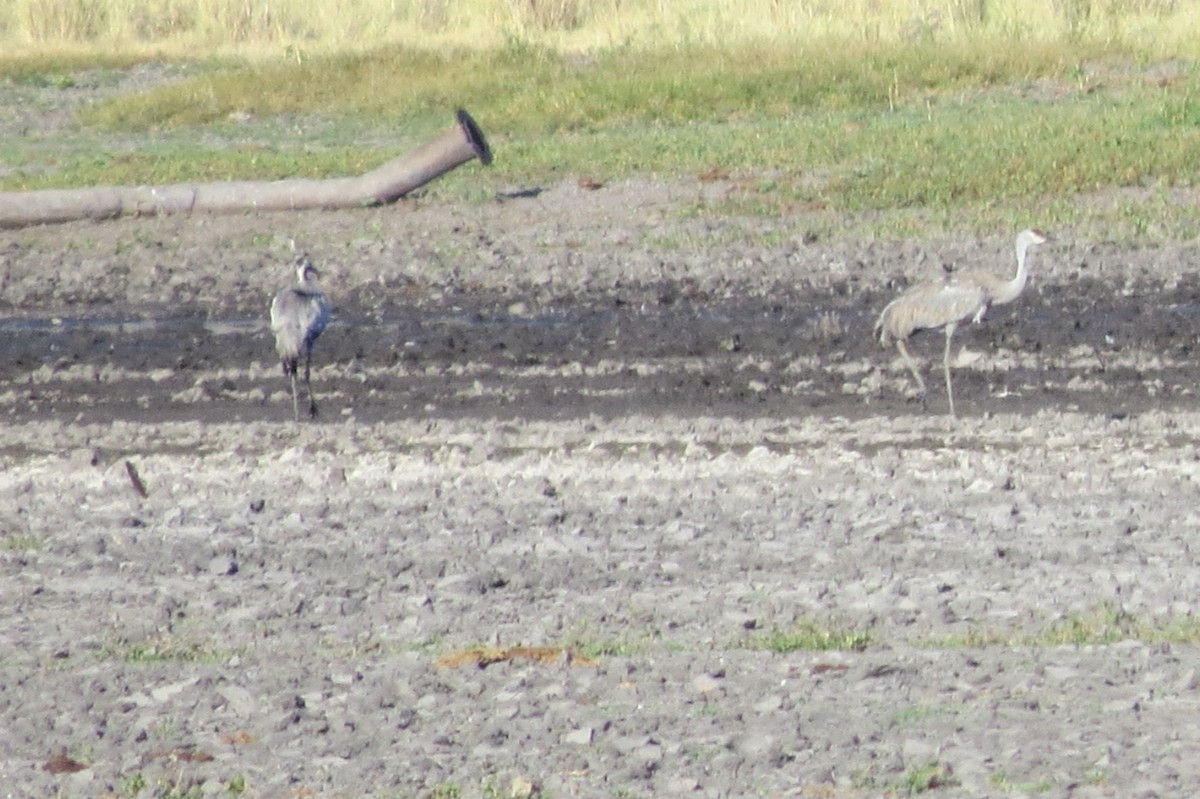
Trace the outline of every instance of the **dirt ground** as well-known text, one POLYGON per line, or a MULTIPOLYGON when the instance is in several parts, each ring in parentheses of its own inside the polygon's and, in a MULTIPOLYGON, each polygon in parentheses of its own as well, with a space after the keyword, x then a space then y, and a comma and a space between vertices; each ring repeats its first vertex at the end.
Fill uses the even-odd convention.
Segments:
POLYGON ((0 232, 0 644, 0 794, 8 796, 648 796, 1184 796, 1200 787, 1200 687, 1194 617, 1200 567, 1191 554, 1200 460, 1194 353, 1200 330, 1195 242, 1160 242, 1139 250, 1064 230, 1031 254, 1032 282, 1022 299, 959 331, 954 377, 959 420, 946 416, 939 333, 916 339, 931 390, 923 410, 901 361, 870 338, 878 310, 905 285, 962 265, 1012 271, 1012 238, 912 241, 814 239, 806 218, 737 219, 694 212, 732 185, 641 180, 587 191, 571 181, 462 205, 415 198, 391 207, 324 213, 131 219, 0 232), (313 380, 321 416, 297 425, 265 322, 270 296, 291 281, 291 241, 320 266, 336 317, 317 345, 313 380), (856 645, 844 649, 788 648, 784 636, 815 627, 856 645))

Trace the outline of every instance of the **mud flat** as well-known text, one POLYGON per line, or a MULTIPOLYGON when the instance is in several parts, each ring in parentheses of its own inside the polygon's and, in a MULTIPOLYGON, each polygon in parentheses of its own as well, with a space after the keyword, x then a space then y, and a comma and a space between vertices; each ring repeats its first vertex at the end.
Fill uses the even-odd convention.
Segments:
MULTIPOLYGON (((927 790, 950 796, 1180 796, 1200 786, 1196 607, 1200 574, 1190 541, 1197 524, 1196 302, 1190 243, 1133 249, 1064 232, 1036 255, 1028 295, 962 335, 954 382, 961 419, 947 419, 937 371, 923 411, 897 358, 869 340, 872 318, 902 284, 967 260, 1009 270, 1011 241, 811 241, 803 222, 699 218, 678 213, 702 188, 641 182, 585 193, 568 184, 470 207, 414 203, 395 208, 292 216, 130 220, 3 233, 0 492, 0 779, 5 795, 494 796, 864 796, 927 790), (317 346, 318 421, 296 425, 265 327, 265 304, 287 280, 291 238, 322 264, 338 317, 317 346)), ((915 349, 936 370, 942 341, 934 334, 915 349)))

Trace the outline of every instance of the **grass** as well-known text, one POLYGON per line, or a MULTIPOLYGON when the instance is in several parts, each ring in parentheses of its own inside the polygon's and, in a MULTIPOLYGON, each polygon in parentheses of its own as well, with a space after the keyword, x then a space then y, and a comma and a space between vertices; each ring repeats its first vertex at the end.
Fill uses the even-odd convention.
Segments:
POLYGON ((1009 777, 1007 773, 1002 770, 993 773, 989 778, 989 784, 1005 793, 1011 794, 1040 795, 1048 793, 1056 788, 1057 784, 1054 780, 1047 778, 1035 780, 1025 780, 1015 781, 1009 777))
POLYGON ((843 2, 763 3, 752 0, 543 0, 534 3, 499 0, 280 0, 265 5, 239 0, 96 0, 11 0, 0 7, 0 44, 7 50, 39 50, 49 44, 95 47, 102 42, 118 42, 124 47, 172 51, 214 49, 238 52, 285 52, 298 46, 342 50, 394 41, 420 41, 438 49, 463 44, 492 47, 512 39, 541 41, 574 53, 614 47, 638 48, 665 43, 672 48, 717 42, 794 41, 815 36, 835 36, 871 43, 988 36, 1002 33, 1031 39, 1130 40, 1158 48, 1174 48, 1186 42, 1197 15, 1191 4, 1162 0, 1064 0, 1052 3, 1021 0, 847 0, 843 2))
POLYGON ((960 785, 949 765, 933 761, 913 768, 905 772, 897 784, 897 789, 910 796, 929 792, 934 790, 960 785))
POLYGON ((494 125, 512 134, 535 135, 619 129, 623 127, 788 118, 815 110, 893 110, 906 103, 923 108, 931 93, 946 93, 1055 76, 1069 78, 1083 64, 1120 53, 1089 45, 1043 46, 1034 49, 1015 41, 1001 42, 983 58, 974 46, 929 44, 877 46, 836 41, 811 43, 798 49, 788 45, 734 49, 718 46, 642 51, 611 50, 592 54, 583 59, 517 41, 499 49, 438 52, 393 46, 362 52, 279 60, 266 64, 234 60, 203 65, 191 79, 103 105, 86 115, 89 122, 125 130, 212 123, 240 110, 262 114, 352 112, 361 118, 392 121, 400 109, 405 116, 442 115, 451 102, 484 112, 494 125))
POLYGON ((435 785, 430 792, 430 799, 459 799, 464 795, 461 787, 454 783, 447 782, 443 782, 435 785))
POLYGON ((151 636, 141 641, 113 643, 102 649, 102 657, 116 659, 132 664, 149 665, 176 662, 193 662, 208 663, 221 661, 235 653, 220 650, 208 643, 184 640, 169 634, 151 636))
MULTIPOLYGON (((914 646, 930 649, 948 649, 1010 647, 1106 646, 1125 641, 1137 641, 1147 644, 1200 644, 1200 620, 1187 617, 1140 619, 1108 602, 1091 609, 1070 614, 1038 629, 1011 629, 973 628, 958 635, 911 641, 914 646)), ((750 650, 777 653, 840 651, 862 652, 876 644, 887 645, 903 642, 879 641, 869 630, 828 625, 809 619, 784 628, 777 628, 728 643, 727 650, 750 650)), ((569 649, 589 661, 601 661, 611 658, 637 658, 652 652, 686 652, 691 648, 687 643, 658 636, 643 636, 635 640, 614 639, 598 635, 582 624, 580 628, 567 636, 560 648, 569 649)), ((893 722, 898 725, 944 712, 938 707, 918 707, 897 716, 893 722)), ((442 654, 441 661, 448 661, 463 653, 470 653, 488 647, 475 647, 442 654)), ((433 649, 421 647, 432 655, 433 649)), ((558 657, 548 662, 558 663, 558 657)))
POLYGON ((837 650, 862 651, 871 643, 871 637, 866 631, 831 629, 812 621, 805 621, 785 630, 775 630, 750 640, 748 648, 759 649, 782 654, 799 651, 826 651, 837 650))
MULTIPOLYGON (((35 102, 60 108, 86 86, 105 96, 75 108, 65 125, 48 131, 33 127, 0 138, 0 190, 356 175, 408 150, 451 125, 454 107, 470 109, 491 140, 497 159, 492 167, 455 170, 426 188, 433 197, 485 202, 499 191, 580 178, 606 183, 643 176, 690 182, 715 173, 731 183, 725 199, 695 206, 691 213, 806 217, 822 234, 844 234, 867 218, 873 232, 902 236, 953 228, 993 233, 1036 222, 1050 228, 1080 224, 1130 237, 1196 235, 1197 224, 1181 203, 1092 203, 1089 199, 1116 190, 1167 198, 1172 190, 1196 187, 1191 155, 1200 143, 1200 72, 1182 47, 1163 51, 1162 39, 1180 26, 1200 32, 1200 21, 1149 2, 1107 5, 1082 21, 1070 16, 1077 3, 1054 4, 1060 16, 1043 36, 1006 20, 1008 5, 971 13, 972 4, 947 3, 932 22, 903 0, 890 0, 873 16, 855 6, 853 31, 821 13, 777 36, 732 29, 726 39, 680 34, 658 47, 602 36, 583 52, 553 35, 565 22, 515 23, 519 35, 440 48, 384 41, 330 50, 318 30, 271 57, 209 47, 195 57, 166 49, 149 58, 162 77, 139 91, 111 92, 126 69, 147 59, 135 45, 103 51, 64 47, 0 54, 0 104, 35 102)), ((735 0, 687 1, 707 8, 704 20, 735 18, 735 0)), ((599 2, 576 1, 577 26, 599 26, 599 2)), ((621 5, 622 13, 650 13, 637 2, 621 5)), ((395 13, 410 21, 424 13, 405 6, 395 13)), ((178 9, 194 8, 202 0, 176 0, 178 9)), ((21 0, 25 7, 66 0, 21 0)), ((504 15, 489 4, 483 15, 504 15)))
POLYGON ((944 706, 930 705, 917 705, 898 711, 892 718, 891 725, 895 727, 907 726, 919 723, 927 719, 933 718, 951 713, 950 709, 944 706))
MULTIPOLYGON (((1187 160, 1197 144, 1200 82, 1190 74, 1173 83, 1093 92, 1059 81, 1052 103, 1004 85, 965 99, 957 91, 887 108, 871 103, 867 92, 854 108, 829 93, 797 111, 771 110, 779 97, 763 100, 764 110, 747 111, 757 87, 783 83, 769 72, 753 78, 756 86, 726 87, 726 92, 674 90, 676 108, 655 108, 656 86, 629 87, 606 107, 571 108, 572 90, 547 73, 539 83, 558 87, 536 99, 540 107, 521 107, 522 100, 486 87, 450 102, 435 91, 398 105, 408 109, 409 123, 384 122, 385 111, 345 99, 316 112, 312 100, 270 95, 272 83, 312 85, 305 74, 268 77, 235 69, 96 105, 81 113, 79 130, 66 139, 7 139, 0 154, 11 167, 2 184, 5 189, 343 175, 364 172, 449 126, 453 104, 468 107, 492 137, 498 160, 485 176, 492 185, 534 184, 576 175, 609 182, 643 174, 686 180, 716 167, 741 181, 727 211, 775 215, 800 209, 854 212, 919 208, 934 211, 1043 202, 1044 198, 1077 196, 1112 187, 1191 187, 1195 178, 1187 160), (260 121, 250 125, 229 121, 242 113, 260 121), (503 96, 506 108, 496 108, 493 96, 503 96)), ((448 176, 449 194, 460 194, 481 178, 477 169, 469 177, 448 176)), ((359 82, 357 70, 348 68, 334 84, 359 82)))
MULTIPOLYGON (((174 779, 168 777, 156 781, 152 784, 140 771, 123 778, 119 793, 106 795, 133 799, 144 796, 152 796, 156 799, 200 799, 211 794, 206 792, 197 780, 186 779, 180 774, 174 779)), ((225 782, 224 790, 215 796, 232 797, 241 796, 245 791, 245 777, 235 776, 225 782)))
POLYGON ((23 533, 11 532, 4 535, 0 540, 0 551, 15 552, 33 552, 41 550, 46 544, 42 537, 29 533, 23 533))
POLYGON ((1037 631, 978 628, 959 635, 929 640, 924 645, 933 648, 1041 647, 1062 646, 1103 646, 1129 640, 1150 644, 1200 644, 1200 620, 1189 617, 1143 620, 1113 605, 1106 603, 1096 608, 1071 614, 1037 631))

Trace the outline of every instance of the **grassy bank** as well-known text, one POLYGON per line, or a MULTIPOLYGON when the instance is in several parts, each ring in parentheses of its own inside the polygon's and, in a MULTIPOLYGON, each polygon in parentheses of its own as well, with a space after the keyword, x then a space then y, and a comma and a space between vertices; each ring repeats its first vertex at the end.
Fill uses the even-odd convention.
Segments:
MULTIPOLYGON (((35 55, 0 55, 0 93, 6 106, 57 108, 58 124, 17 126, 0 139, 0 187, 11 191, 64 186, 343 175, 364 171, 445 129, 455 107, 468 107, 489 135, 498 157, 492 169, 452 172, 429 189, 447 196, 488 198, 498 191, 577 177, 602 182, 649 174, 671 179, 726 176, 736 185, 720 212, 762 214, 887 212, 907 225, 957 225, 965 218, 1003 229, 1035 212, 1044 224, 1068 223, 1079 214, 1102 213, 1137 233, 1166 224, 1169 235, 1194 235, 1194 222, 1165 202, 1143 219, 1132 205, 1089 206, 1075 201, 1112 188, 1162 193, 1195 185, 1194 154, 1200 135, 1200 75, 1185 50, 1163 50, 1193 20, 1172 5, 1144 1, 1085 8, 1084 0, 1021 9, 1021 4, 910 3, 894 0, 873 15, 857 4, 845 15, 811 13, 806 35, 795 18, 770 35, 753 24, 731 25, 727 43, 676 34, 658 46, 563 47, 562 40, 602 28, 595 4, 574 23, 505 24, 518 34, 487 45, 441 49, 393 43, 328 52, 290 44, 280 57, 202 54, 202 58, 139 55, 136 47, 102 53, 64 45, 35 55), (122 89, 132 65, 145 62, 147 76, 122 89), (914 33, 910 23, 917 12, 939 24, 914 33), (1036 36, 1029 29, 1039 18, 1048 26, 1036 36)), ((715 0, 696 19, 725 19, 741 6, 715 0)), ((447 16, 439 30, 464 32, 447 16)), ((506 3, 509 15, 534 6, 506 3)), ((500 12, 478 0, 483 17, 500 12)), ((683 7, 659 3, 661 13, 683 7)))

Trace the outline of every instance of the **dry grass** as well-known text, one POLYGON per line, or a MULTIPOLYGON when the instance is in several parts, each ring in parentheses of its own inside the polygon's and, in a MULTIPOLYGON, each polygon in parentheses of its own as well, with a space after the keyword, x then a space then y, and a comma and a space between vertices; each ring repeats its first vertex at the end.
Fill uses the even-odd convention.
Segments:
POLYGON ((595 666, 596 661, 570 649, 558 647, 539 647, 517 646, 501 648, 480 646, 453 652, 438 659, 436 665, 442 668, 456 668, 467 665, 483 668, 497 663, 513 661, 526 661, 542 665, 595 666))
POLYGON ((220 53, 270 57, 298 50, 325 51, 369 48, 396 43, 425 48, 494 48, 519 40, 568 52, 713 45, 734 46, 750 41, 801 42, 829 39, 876 43, 912 43, 933 40, 1016 38, 1032 41, 1091 40, 1137 47, 1156 58, 1197 52, 1200 7, 1171 0, 956 0, 815 0, 803 3, 751 0, 360 0, 11 0, 0 5, 0 45, 10 55, 59 48, 119 48, 171 56, 220 53))
POLYGON ((810 340, 820 342, 832 341, 846 335, 849 331, 839 314, 833 311, 827 311, 819 313, 816 318, 810 321, 805 330, 806 337, 810 340))

